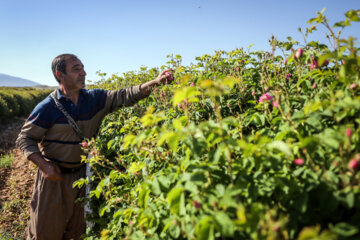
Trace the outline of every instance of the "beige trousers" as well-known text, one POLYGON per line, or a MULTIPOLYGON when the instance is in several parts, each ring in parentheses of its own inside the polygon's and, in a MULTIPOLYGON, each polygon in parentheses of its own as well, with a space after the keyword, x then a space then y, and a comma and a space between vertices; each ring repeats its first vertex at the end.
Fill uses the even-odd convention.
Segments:
POLYGON ((84 217, 84 209, 79 201, 75 203, 76 198, 84 197, 85 189, 84 187, 80 189, 72 187, 73 183, 80 178, 85 177, 85 167, 74 173, 62 174, 64 181, 50 181, 45 179, 39 169, 38 170, 31 203, 30 218, 27 240, 54 240, 77 239, 85 232, 86 227, 84 217))

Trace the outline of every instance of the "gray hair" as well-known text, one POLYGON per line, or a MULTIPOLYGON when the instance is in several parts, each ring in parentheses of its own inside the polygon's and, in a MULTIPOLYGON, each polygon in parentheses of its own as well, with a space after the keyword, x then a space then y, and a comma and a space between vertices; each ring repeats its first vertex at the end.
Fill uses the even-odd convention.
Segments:
POLYGON ((58 83, 59 82, 60 84, 60 80, 59 80, 56 75, 56 71, 59 71, 65 74, 66 74, 66 59, 71 58, 75 60, 79 58, 76 55, 72 54, 62 54, 54 58, 51 65, 52 71, 54 76, 58 83))

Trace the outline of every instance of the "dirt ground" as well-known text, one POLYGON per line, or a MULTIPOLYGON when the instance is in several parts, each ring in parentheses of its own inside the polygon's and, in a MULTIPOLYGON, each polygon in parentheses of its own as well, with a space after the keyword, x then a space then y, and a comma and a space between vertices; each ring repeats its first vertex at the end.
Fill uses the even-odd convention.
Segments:
POLYGON ((15 147, 15 141, 25 120, 22 118, 16 118, 9 122, 0 124, 0 156, 9 154, 15 159, 10 168, 0 168, 0 240, 7 239, 24 239, 29 215, 29 208, 33 185, 35 179, 36 169, 35 165, 24 158, 21 151, 15 147))

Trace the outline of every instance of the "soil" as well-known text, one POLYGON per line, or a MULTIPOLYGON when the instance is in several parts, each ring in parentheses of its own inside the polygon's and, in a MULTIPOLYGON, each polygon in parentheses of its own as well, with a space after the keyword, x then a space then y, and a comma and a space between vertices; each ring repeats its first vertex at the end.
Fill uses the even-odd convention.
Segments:
POLYGON ((31 162, 25 159, 20 149, 15 146, 15 141, 25 120, 24 118, 17 118, 5 123, 0 123, 0 156, 9 156, 14 159, 10 167, 6 168, 0 168, 0 239, 24 239, 29 217, 29 208, 33 185, 35 179, 36 169, 35 165, 31 162))

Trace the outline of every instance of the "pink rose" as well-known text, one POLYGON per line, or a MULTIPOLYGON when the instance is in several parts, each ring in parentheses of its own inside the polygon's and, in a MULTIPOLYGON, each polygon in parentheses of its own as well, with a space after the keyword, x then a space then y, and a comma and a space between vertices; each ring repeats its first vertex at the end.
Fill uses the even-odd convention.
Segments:
POLYGON ((352 159, 348 164, 348 168, 351 170, 357 170, 359 167, 359 163, 357 159, 352 159))
POLYGON ((352 129, 351 128, 347 128, 346 131, 346 135, 349 139, 351 137, 352 133, 352 129))
POLYGON ((273 100, 272 96, 268 93, 266 93, 259 98, 259 102, 262 102, 266 100, 269 101, 273 101, 273 100))
POLYGON ((166 71, 165 74, 166 75, 168 80, 173 81, 174 79, 173 75, 171 75, 173 74, 168 71, 166 71))
POLYGON ((180 103, 178 103, 177 106, 179 109, 183 110, 183 105, 180 103))
POLYGON ((356 83, 352 83, 350 86, 350 89, 353 90, 357 87, 357 84, 356 83))
POLYGON ((303 165, 304 164, 304 160, 301 158, 297 158, 299 159, 295 159, 294 162, 296 165, 303 165))
POLYGON ((312 88, 315 89, 316 87, 316 83, 313 83, 312 88))
POLYGON ((272 103, 275 108, 278 108, 279 106, 278 102, 274 101, 272 103))
POLYGON ((81 144, 83 148, 87 147, 88 145, 88 143, 86 142, 82 142, 81 144))
POLYGON ((290 73, 286 75, 286 80, 289 80, 292 76, 292 74, 290 73))
POLYGON ((252 92, 253 97, 254 95, 255 97, 255 93, 256 94, 254 90, 252 92))
POLYGON ((301 57, 303 53, 303 49, 302 48, 298 48, 300 49, 297 49, 295 56, 296 60, 297 59, 301 57))
POLYGON ((313 60, 310 66, 311 69, 317 68, 318 66, 318 64, 316 60, 313 60))
POLYGON ((190 85, 192 87, 196 85, 192 82, 190 85))
POLYGON ((117 198, 117 202, 119 202, 119 204, 122 200, 122 198, 117 198))
POLYGON ((284 61, 284 65, 286 65, 288 61, 286 58, 284 61))

